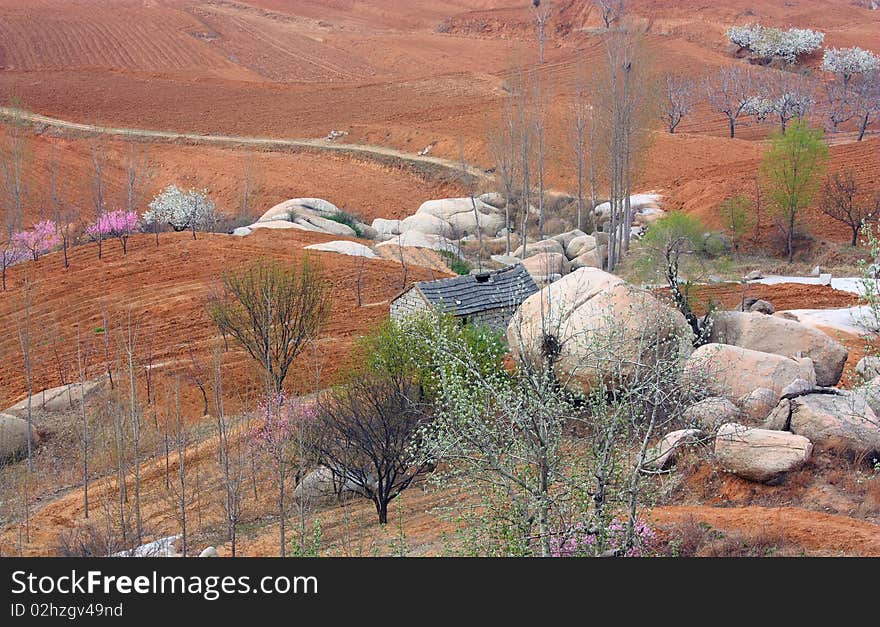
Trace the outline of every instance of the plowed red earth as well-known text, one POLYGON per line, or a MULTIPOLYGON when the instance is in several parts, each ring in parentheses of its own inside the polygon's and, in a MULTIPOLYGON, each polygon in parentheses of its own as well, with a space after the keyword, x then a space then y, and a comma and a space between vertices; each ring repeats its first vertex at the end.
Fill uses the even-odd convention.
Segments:
MULTIPOLYGON (((469 160, 489 168, 487 134, 506 95, 502 87, 518 67, 534 74, 534 28, 526 3, 503 0, 420 2, 381 0, 360 3, 322 2, 172 0, 168 2, 89 0, 0 0, 0 88, 37 112, 77 121, 166 130, 283 137, 322 137, 334 129, 348 131, 347 141, 387 145, 416 153, 431 144, 433 153, 457 159, 462 144, 469 160)), ((730 24, 749 21, 770 25, 821 28, 829 46, 859 45, 877 51, 880 15, 845 0, 799 2, 796 7, 739 0, 699 8, 674 0, 637 0, 628 3, 630 18, 645 29, 644 50, 656 75, 672 70, 701 78, 710 68, 737 62, 723 36, 730 24)), ((672 136, 657 129, 643 163, 640 187, 664 191, 670 206, 693 211, 717 227, 716 206, 727 195, 753 191, 756 168, 772 123, 744 119, 736 140, 727 139, 725 119, 701 105, 672 136)), ((548 28, 547 62, 539 70, 547 95, 547 185, 573 189, 574 171, 567 117, 580 53, 587 68, 600 68, 606 52, 595 33, 600 17, 589 2, 559 1, 548 28)), ((876 131, 857 145, 850 130, 833 140, 832 168, 853 167, 866 188, 880 186, 880 153, 876 131)), ((803 222, 817 237, 844 241, 845 230, 812 211, 803 222)), ((770 82, 777 69, 752 66, 759 81, 770 82)), ((345 171, 347 164, 328 162, 323 169, 335 175, 345 171)), ((199 170, 199 154, 187 154, 188 163, 199 170)), ((803 61, 814 70, 821 62, 818 57, 803 61)), ((770 235, 774 227, 768 219, 762 228, 770 235)))
MULTIPOLYGON (((331 288, 332 308, 316 351, 306 351, 291 374, 290 388, 304 393, 314 389, 316 375, 322 387, 331 384, 352 362, 353 342, 388 316, 390 298, 403 289, 401 264, 379 259, 366 261, 362 278, 362 307, 356 307, 357 258, 328 252, 303 251, 305 245, 335 239, 326 235, 290 230, 259 230, 245 238, 201 233, 195 242, 188 233, 162 234, 157 248, 151 235, 132 236, 125 257, 118 241, 105 241, 103 259, 98 261, 96 243, 72 248, 69 269, 64 269, 60 252, 9 269, 8 292, 0 292, 0 317, 6 331, 0 337, 0 407, 7 407, 26 395, 23 363, 17 330, 25 325, 26 304, 30 298, 31 336, 34 390, 40 390, 59 385, 61 371, 72 377, 76 362, 76 329, 90 351, 91 373, 96 374, 105 368, 103 311, 109 315, 111 363, 116 363, 121 335, 127 329, 129 317, 138 337, 137 360, 142 364, 151 356, 158 373, 185 372, 191 364, 190 350, 201 363, 209 367, 219 336, 205 309, 208 295, 218 288, 222 272, 263 256, 294 262, 307 254, 319 263, 331 288), (22 282, 31 279, 29 296, 22 282)), ((233 404, 259 380, 249 357, 232 343, 222 359, 233 404)), ((408 265, 406 282, 445 276, 440 272, 408 265)))

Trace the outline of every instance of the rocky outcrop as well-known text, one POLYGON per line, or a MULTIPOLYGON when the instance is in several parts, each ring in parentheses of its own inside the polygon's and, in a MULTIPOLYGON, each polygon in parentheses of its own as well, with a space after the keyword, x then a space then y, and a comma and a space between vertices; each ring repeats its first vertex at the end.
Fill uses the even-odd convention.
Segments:
POLYGON ((766 388, 758 388, 740 397, 736 400, 736 404, 741 411, 741 423, 746 417, 750 423, 757 424, 762 423, 778 404, 781 394, 773 390, 766 388))
POLYGON ((652 363, 658 357, 665 359, 683 359, 690 351, 691 332, 682 314, 664 305, 649 292, 625 283, 622 279, 597 269, 582 268, 547 286, 523 302, 510 322, 507 332, 508 342, 515 357, 521 361, 536 363, 552 352, 554 367, 562 380, 569 381, 572 376, 583 385, 589 387, 599 380, 621 383, 632 374, 637 363, 652 363))
POLYGON ((711 342, 729 344, 757 351, 776 354, 791 358, 807 357, 813 360, 816 376, 816 384, 823 386, 834 386, 839 381, 848 353, 845 347, 817 329, 789 319, 748 312, 725 311, 714 314, 710 337, 711 342))
POLYGON ((305 247, 306 250, 312 250, 330 252, 353 256, 359 256, 369 258, 376 258, 377 256, 370 248, 362 244, 356 242, 341 240, 310 245, 305 247))
POLYGON ((860 359, 856 366, 855 370, 863 380, 868 381, 880 376, 880 357, 874 356, 865 356, 860 359))
POLYGON ((571 240, 566 244, 565 249, 566 254, 569 259, 574 259, 580 255, 596 249, 598 245, 597 239, 593 236, 584 234, 576 237, 571 240))
POLYGON ((797 469, 810 459, 812 452, 812 444, 808 438, 788 432, 751 428, 735 423, 727 423, 719 428, 715 440, 715 458, 721 468, 743 478, 758 482, 772 482, 786 473, 797 469))
POLYGON ((730 422, 737 422, 740 418, 740 410, 734 403, 724 397, 710 397, 700 401, 689 407, 683 412, 682 418, 688 425, 698 425, 710 431, 714 431, 722 424, 730 422))
MULTIPOLYGON (((564 254, 564 250, 562 246, 558 241, 551 239, 546 239, 535 242, 527 242, 526 247, 526 257, 528 257, 544 253, 564 254)), ((520 246, 511 253, 513 256, 522 257, 523 248, 520 246)))
POLYGON ((669 467, 674 463, 679 452, 686 447, 695 445, 699 443, 703 435, 702 430, 690 428, 670 432, 648 451, 645 458, 644 469, 649 470, 662 470, 669 467))
MULTIPOLYGON (((53 413, 66 411, 77 407, 83 395, 87 400, 100 390, 104 381, 103 377, 94 380, 85 382, 81 387, 79 383, 74 383, 44 390, 34 394, 31 398, 31 410, 53 413)), ((27 411, 28 399, 26 398, 3 411, 7 413, 20 414, 27 411)))
POLYGON ((447 238, 440 236, 427 234, 416 231, 411 231, 391 238, 377 245, 377 247, 388 246, 394 246, 424 248, 440 251, 446 251, 456 253, 458 252, 458 246, 447 238))
POLYGON ((521 262, 528 272, 534 277, 544 277, 554 275, 566 275, 570 270, 570 264, 563 254, 557 253, 542 253, 530 256, 521 262))
POLYGON ((856 452, 880 451, 880 420, 861 395, 841 390, 835 390, 824 393, 813 393, 789 399, 783 398, 767 419, 765 428, 774 429, 785 429, 808 438, 815 444, 842 446, 856 452))
POLYGON ((411 232, 415 232, 426 235, 430 235, 444 237, 451 240, 454 236, 454 230, 451 224, 446 220, 430 214, 416 214, 401 220, 399 228, 401 234, 405 234, 411 232))
POLYGON ((796 379, 804 379, 814 384, 815 376, 812 361, 807 358, 795 360, 772 353, 761 352, 727 344, 710 343, 697 348, 686 362, 683 375, 685 380, 696 389, 701 390, 713 396, 722 396, 732 400, 736 400, 760 388, 768 388, 778 394, 784 388, 796 379))
MULTIPOLYGON (((15 416, 7 414, 0 414, 0 462, 20 458, 26 456, 28 448, 28 428, 26 420, 21 419, 15 416)), ((34 433, 33 447, 38 444, 38 436, 34 433)))

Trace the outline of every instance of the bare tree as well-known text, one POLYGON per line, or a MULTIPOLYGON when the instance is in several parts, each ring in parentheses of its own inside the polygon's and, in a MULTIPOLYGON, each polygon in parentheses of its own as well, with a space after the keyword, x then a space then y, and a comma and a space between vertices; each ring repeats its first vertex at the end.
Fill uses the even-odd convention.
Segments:
POLYGON ((176 438, 178 461, 178 504, 181 527, 182 551, 183 556, 187 554, 188 533, 187 526, 187 513, 186 470, 187 434, 183 424, 180 403, 180 387, 179 378, 175 378, 175 414, 176 438))
POLYGON ((691 112, 696 101, 695 86, 694 81, 688 78, 667 73, 664 79, 662 93, 663 116, 669 133, 673 134, 683 118, 691 112))
POLYGON ((228 537, 230 541, 232 558, 236 556, 237 546, 237 532, 241 511, 241 494, 243 483, 243 474, 244 462, 242 450, 242 434, 234 429, 225 413, 223 398, 222 357, 222 350, 218 343, 214 353, 214 392, 215 414, 218 432, 218 461, 221 472, 224 490, 223 508, 225 515, 228 537))
POLYGON ((825 179, 821 193, 821 210, 823 214, 846 225, 851 231, 851 246, 856 246, 862 225, 879 219, 880 215, 880 193, 875 193, 873 198, 866 197, 861 191, 852 168, 841 172, 835 173, 825 179))
MULTIPOLYGON (((92 164, 93 168, 92 187, 92 198, 96 216, 96 222, 100 221, 104 211, 106 189, 105 184, 106 153, 103 145, 98 140, 94 140, 91 146, 92 164)), ((99 229, 96 235, 98 246, 98 258, 102 259, 102 251, 103 235, 99 229)))
POLYGON ((318 460, 346 485, 373 501, 380 525, 387 523, 388 504, 409 486, 419 476, 433 469, 433 465, 417 454, 421 429, 428 419, 427 406, 420 400, 418 387, 401 378, 377 375, 360 375, 319 404, 316 446, 318 460))
POLYGON ((126 178, 124 191, 125 195, 124 204, 128 212, 138 213, 138 209, 143 202, 147 191, 147 185, 153 174, 153 168, 150 163, 147 152, 143 150, 133 137, 127 137, 128 145, 124 162, 126 178))
POLYGON ((25 121, 12 102, 15 111, 5 129, 7 137, 5 142, 0 147, 0 171, 5 193, 5 224, 7 232, 7 236, 11 239, 13 233, 23 228, 23 209, 27 194, 25 177, 27 153, 27 138, 25 121))
POLYGON ((140 448, 141 426, 141 414, 137 397, 135 356, 138 333, 138 321, 133 319, 130 309, 127 316, 126 327, 121 337, 122 351, 125 357, 127 373, 129 380, 129 414, 132 432, 133 467, 134 473, 134 504, 135 526, 138 546, 143 543, 143 526, 141 516, 140 448))
POLYGON ((827 114, 831 132, 837 132, 840 126, 853 118, 856 114, 854 95, 848 83, 841 76, 835 75, 833 80, 825 82, 824 86, 827 103, 827 114))
POLYGON ((468 196, 470 200, 475 221, 475 227, 478 239, 478 249, 477 253, 478 269, 482 273, 483 238, 482 234, 483 222, 481 215, 477 208, 475 196, 475 181, 465 159, 464 146, 463 140, 459 141, 459 153, 460 175, 462 181, 467 191, 468 196))
POLYGON ((31 352, 31 327, 32 305, 33 301, 32 294, 33 285, 30 280, 26 278, 23 290, 23 306, 21 318, 17 320, 19 340, 23 362, 27 394, 26 414, 27 422, 27 465, 29 473, 33 472, 34 467, 33 458, 33 445, 34 439, 32 407, 33 399, 33 384, 31 352))
POLYGON ((715 75, 707 80, 706 85, 708 102, 717 111, 725 115, 728 121, 730 138, 734 138, 737 121, 755 95, 755 88, 750 70, 737 66, 726 66, 719 69, 715 75))
POLYGON ((209 302, 209 314, 220 329, 235 338, 256 361, 266 368, 267 376, 273 381, 275 393, 280 392, 292 362, 318 333, 325 322, 329 304, 329 290, 318 269, 308 258, 303 258, 298 267, 285 266, 275 260, 261 259, 244 268, 227 272, 222 277, 224 293, 211 298, 209 302))
POLYGON ((538 205, 538 234, 539 240, 544 240, 545 200, 544 175, 545 124, 545 110, 546 104, 540 75, 536 74, 535 83, 534 112, 535 138, 537 151, 535 165, 537 171, 538 185, 537 195, 538 205))
POLYGON ((855 115, 859 121, 859 130, 858 141, 862 141, 873 116, 880 112, 880 70, 859 76, 853 83, 854 99, 853 97, 855 115))
POLYGON ((801 74, 796 74, 789 72, 782 72, 778 80, 773 83, 773 110, 779 121, 784 134, 788 124, 792 119, 801 122, 806 118, 813 106, 815 101, 813 86, 807 78, 801 74))
POLYGON ((625 0, 594 0, 594 4, 600 12, 600 15, 606 29, 611 28, 611 25, 619 22, 623 15, 625 8, 625 0))
POLYGON ((82 468, 83 502, 84 518, 88 519, 89 511, 89 437, 89 429, 85 399, 85 383, 89 352, 82 340, 79 327, 77 327, 77 365, 80 393, 81 442, 82 468))
POLYGON ((544 65, 544 56, 546 32, 546 25, 553 11, 551 1, 547 0, 542 4, 541 0, 532 0, 531 5, 531 10, 535 19, 539 46, 539 64, 544 65))

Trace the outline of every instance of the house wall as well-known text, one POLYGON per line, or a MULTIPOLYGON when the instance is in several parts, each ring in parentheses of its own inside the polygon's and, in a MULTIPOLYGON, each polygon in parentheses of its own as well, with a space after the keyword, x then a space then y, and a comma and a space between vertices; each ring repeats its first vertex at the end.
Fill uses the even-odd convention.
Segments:
MULTIPOLYGON (((507 327, 517 308, 516 306, 508 306, 499 308, 481 311, 466 316, 468 324, 483 325, 502 333, 506 332, 507 327)), ((411 289, 391 302, 390 313, 392 319, 399 320, 416 313, 428 310, 428 305, 415 289, 411 289)))
POLYGON ((516 307, 509 306, 475 313, 467 317, 470 324, 487 326, 494 330, 502 333, 506 332, 507 327, 516 310, 516 307))
POLYGON ((390 308, 390 314, 392 319, 398 320, 415 313, 427 310, 428 306, 424 299, 418 293, 415 289, 411 288, 392 302, 390 308))

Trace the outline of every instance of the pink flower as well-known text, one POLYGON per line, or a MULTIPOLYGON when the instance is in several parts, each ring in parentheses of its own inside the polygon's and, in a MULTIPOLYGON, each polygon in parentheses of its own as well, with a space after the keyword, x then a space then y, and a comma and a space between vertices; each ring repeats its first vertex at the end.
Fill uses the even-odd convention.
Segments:
POLYGON ((138 230, 138 216, 136 212, 121 210, 116 210, 102 214, 98 220, 87 227, 86 232, 92 239, 118 237, 126 237, 138 230))
POLYGON ((49 220, 45 220, 37 223, 31 230, 23 231, 13 234, 12 241, 12 249, 17 249, 29 252, 35 262, 40 255, 52 249, 58 244, 59 240, 55 223, 49 220))

